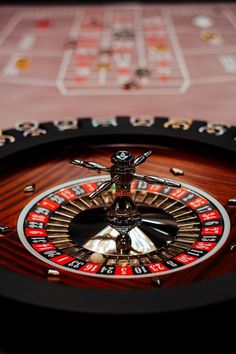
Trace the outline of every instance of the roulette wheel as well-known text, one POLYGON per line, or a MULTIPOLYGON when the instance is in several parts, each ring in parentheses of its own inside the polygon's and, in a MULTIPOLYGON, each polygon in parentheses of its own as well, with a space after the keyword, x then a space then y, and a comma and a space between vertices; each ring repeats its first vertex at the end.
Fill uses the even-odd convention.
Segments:
MULTIPOLYGON (((145 116, 135 117, 122 116, 106 119, 94 119, 90 118, 68 119, 40 124, 34 121, 22 121, 17 123, 15 128, 2 131, 0 137, 1 176, 0 280, 1 312, 11 309, 17 325, 23 316, 47 318, 50 322, 63 317, 65 322, 71 318, 79 322, 95 316, 112 316, 123 315, 158 316, 163 326, 180 327, 185 324, 185 335, 188 330, 186 320, 193 329, 196 318, 204 318, 206 329, 198 329, 203 334, 217 333, 212 326, 216 313, 218 317, 234 312, 236 268, 235 243, 236 221, 236 190, 235 179, 236 127, 190 119, 145 116)), ((4 321, 11 321, 8 310, 4 321)), ((164 329, 160 325, 159 334, 164 329)))

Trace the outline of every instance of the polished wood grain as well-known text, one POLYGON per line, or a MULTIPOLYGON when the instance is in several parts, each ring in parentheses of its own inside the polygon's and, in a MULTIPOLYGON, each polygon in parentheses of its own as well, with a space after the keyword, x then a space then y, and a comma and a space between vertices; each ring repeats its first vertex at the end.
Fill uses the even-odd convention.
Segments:
MULTIPOLYGON (((70 159, 93 160, 105 165, 110 165, 110 155, 121 147, 112 146, 96 147, 79 147, 70 143, 43 149, 30 151, 22 156, 16 156, 7 161, 2 169, 0 177, 0 195, 1 219, 0 224, 10 227, 13 231, 6 235, 0 235, 0 265, 8 269, 26 276, 47 280, 48 265, 31 255, 20 242, 16 230, 17 220, 22 209, 34 197, 52 187, 72 180, 96 174, 85 169, 68 164, 70 159), (24 186, 35 182, 36 188, 34 193, 24 194, 24 186)), ((236 207, 226 207, 229 198, 236 197, 236 185, 235 181, 236 169, 235 161, 225 153, 220 153, 209 148, 195 149, 190 146, 186 149, 178 146, 170 147, 161 146, 153 148, 153 155, 141 166, 136 169, 138 173, 157 175, 174 179, 193 185, 206 191, 213 196, 227 208, 231 221, 231 232, 228 240, 219 252, 205 261, 193 267, 162 277, 162 286, 169 286, 207 279, 232 271, 236 269, 236 253, 230 251, 230 245, 236 241, 236 207), (184 170, 184 176, 174 177, 170 171, 170 167, 177 167, 184 170)), ((60 270, 60 281, 65 284, 81 287, 102 287, 126 289, 135 288, 145 288, 156 287, 150 278, 123 280, 114 280, 83 276, 60 270)), ((138 155, 146 151, 149 147, 122 146, 122 149, 127 149, 138 155)))

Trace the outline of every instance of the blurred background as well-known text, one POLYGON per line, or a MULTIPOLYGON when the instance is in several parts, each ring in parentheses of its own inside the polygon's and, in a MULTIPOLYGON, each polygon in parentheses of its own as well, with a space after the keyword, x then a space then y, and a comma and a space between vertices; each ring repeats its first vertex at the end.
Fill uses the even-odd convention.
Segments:
POLYGON ((0 126, 3 129, 14 126, 17 121, 28 120, 47 121, 66 118, 87 117, 102 117, 106 118, 123 115, 138 116, 164 116, 222 122, 227 125, 235 123, 236 89, 236 3, 216 1, 210 3, 189 1, 185 2, 127 1, 112 2, 108 1, 64 1, 52 2, 43 0, 34 2, 2 1, 0 8, 0 105, 1 109, 0 126))

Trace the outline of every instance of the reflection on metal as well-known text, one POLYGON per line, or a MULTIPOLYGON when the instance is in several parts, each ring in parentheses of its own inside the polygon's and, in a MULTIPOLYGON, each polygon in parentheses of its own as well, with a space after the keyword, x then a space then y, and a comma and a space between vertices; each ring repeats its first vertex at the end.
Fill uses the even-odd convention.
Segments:
POLYGON ((26 185, 24 189, 24 193, 33 193, 35 190, 35 184, 28 184, 30 185, 26 185))
POLYGON ((14 137, 10 135, 4 134, 2 130, 0 128, 0 147, 1 147, 7 144, 7 143, 11 143, 15 142, 15 137, 14 137))
POLYGON ((138 117, 131 117, 130 119, 130 123, 134 126, 140 126, 151 127, 154 123, 154 119, 153 117, 145 116, 140 116, 138 117))
POLYGON ((10 233, 12 231, 9 227, 2 225, 0 225, 0 234, 4 234, 3 235, 10 233))
POLYGON ((35 130, 28 130, 23 132, 23 136, 25 137, 29 136, 36 137, 38 136, 47 134, 47 131, 45 129, 41 129, 39 128, 35 130))
POLYGON ((176 176, 184 175, 184 171, 181 169, 174 167, 173 166, 170 170, 171 173, 176 176))
POLYGON ((161 281, 159 277, 154 277, 153 276, 152 281, 157 287, 160 287, 161 285, 161 281))
POLYGON ((220 122, 217 122, 213 123, 207 123, 207 125, 200 127, 199 130, 200 133, 206 133, 211 135, 220 136, 226 133, 226 132, 230 127, 230 126, 220 122))
MULTIPOLYGON (((92 237, 87 243, 82 246, 87 249, 97 253, 108 254, 116 254, 116 237, 120 234, 110 226, 108 226, 92 237)), ((148 236, 137 227, 129 232, 132 242, 132 250, 130 251, 130 255, 136 255, 140 253, 147 253, 156 250, 155 246, 148 236)))
POLYGON ((18 121, 15 126, 16 130, 22 132, 24 137, 30 136, 34 137, 47 134, 47 131, 44 129, 39 128, 39 124, 37 121, 31 120, 29 121, 18 121))
POLYGON ((60 275, 59 271, 58 271, 54 269, 48 269, 47 272, 47 280, 53 282, 59 282, 60 280, 60 275))
POLYGON ((236 206, 236 198, 233 198, 229 199, 227 204, 231 206, 236 206))
POLYGON ((230 247, 231 252, 235 252, 236 250, 236 244, 232 244, 230 247))
POLYGON ((54 121, 54 125, 61 131, 63 131, 73 129, 77 129, 78 127, 78 123, 76 119, 70 118, 64 117, 66 118, 59 119, 61 120, 56 120, 54 121))
POLYGON ((92 126, 96 128, 97 127, 104 127, 115 126, 113 127, 117 126, 117 122, 115 118, 107 118, 102 119, 93 119, 92 122, 92 126))
POLYGON ((37 121, 31 120, 29 121, 18 121, 15 126, 16 130, 23 132, 26 131, 31 131, 35 130, 39 127, 39 123, 37 121))
POLYGON ((174 119, 170 119, 166 122, 163 124, 164 128, 169 128, 178 129, 187 130, 191 127, 192 123, 193 122, 189 119, 175 118, 174 119))

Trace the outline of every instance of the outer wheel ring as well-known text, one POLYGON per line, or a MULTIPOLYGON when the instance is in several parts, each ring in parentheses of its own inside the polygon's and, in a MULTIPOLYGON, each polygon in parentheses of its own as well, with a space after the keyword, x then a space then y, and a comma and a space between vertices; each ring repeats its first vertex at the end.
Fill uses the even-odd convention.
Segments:
MULTIPOLYGON (((236 299, 236 271, 225 275, 211 280, 198 282, 188 285, 150 290, 128 291, 110 291, 108 298, 108 290, 86 289, 77 288, 56 284, 52 284, 20 276, 0 267, 0 296, 21 302, 53 309, 70 311, 82 313, 119 314, 127 314, 168 313, 174 311, 192 309, 197 307, 211 305, 226 301, 236 299)), ((120 124, 116 127, 94 128, 90 119, 79 120, 80 124, 80 129, 62 132, 56 130, 52 123, 42 124, 42 128, 47 130, 48 134, 44 136, 24 138, 15 130, 9 130, 5 133, 15 136, 16 141, 1 148, 0 159, 3 163, 10 158, 14 159, 20 153, 30 148, 37 148, 42 145, 67 141, 72 139, 80 143, 92 138, 94 143, 99 143, 105 137, 112 136, 113 142, 120 139, 124 142, 134 141, 138 139, 139 143, 144 143, 152 137, 152 142, 158 145, 164 140, 175 144, 181 141, 188 143, 200 143, 219 148, 235 155, 236 151, 236 144, 234 140, 236 128, 232 126, 223 136, 212 136, 199 133, 199 127, 207 123, 198 121, 194 121, 190 130, 163 129, 163 123, 169 120, 165 118, 157 118, 152 128, 130 126, 128 116, 117 120, 120 124)))

